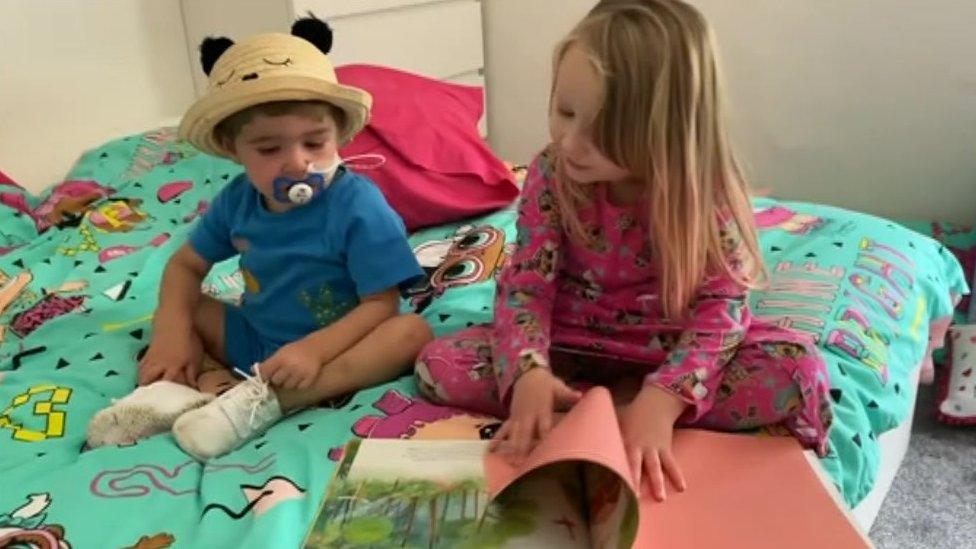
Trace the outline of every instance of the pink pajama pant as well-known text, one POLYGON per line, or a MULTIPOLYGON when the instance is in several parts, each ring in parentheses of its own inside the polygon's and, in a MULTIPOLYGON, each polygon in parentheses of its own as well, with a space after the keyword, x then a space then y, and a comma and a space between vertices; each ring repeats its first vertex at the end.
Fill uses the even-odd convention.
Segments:
MULTIPOLYGON (((792 434, 806 447, 814 449, 821 457, 827 452, 827 436, 832 417, 826 366, 816 346, 805 336, 779 327, 754 322, 734 356, 721 373, 705 381, 710 408, 698 418, 683 416, 678 425, 725 431, 753 430, 762 427, 775 434, 792 434)), ((433 402, 504 418, 509 413, 501 404, 496 378, 492 365, 492 327, 487 325, 472 327, 432 342, 420 353, 415 372, 421 393, 433 402)), ((620 358, 567 348, 552 347, 550 357, 554 373, 571 384, 583 388, 595 384, 603 385, 626 392, 628 386, 639 390, 642 378, 655 366, 620 358)))

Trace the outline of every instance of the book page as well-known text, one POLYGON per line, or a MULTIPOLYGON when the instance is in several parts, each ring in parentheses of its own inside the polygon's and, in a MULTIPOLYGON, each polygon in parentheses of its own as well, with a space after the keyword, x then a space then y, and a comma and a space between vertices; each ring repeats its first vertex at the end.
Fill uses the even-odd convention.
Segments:
POLYGON ((598 464, 614 472, 622 478, 630 490, 636 492, 626 455, 613 402, 609 392, 604 387, 597 387, 587 391, 579 402, 553 427, 548 436, 541 440, 523 462, 517 464, 503 454, 487 453, 485 464, 487 486, 489 494, 498 494, 517 479, 536 468, 562 461, 583 461, 598 464))
POLYGON ((489 508, 490 513, 512 514, 517 511, 520 515, 520 528, 529 529, 531 519, 532 532, 528 536, 510 539, 509 547, 567 548, 590 549, 591 536, 583 509, 584 498, 581 472, 575 462, 558 463, 536 470, 530 475, 518 481, 498 497, 497 505, 489 508))
POLYGON ((587 530, 581 512, 579 494, 582 490, 578 474, 558 470, 543 471, 491 502, 485 489, 483 464, 487 443, 482 441, 464 441, 369 439, 350 443, 325 496, 321 509, 306 539, 305 548, 370 547, 436 547, 451 548, 564 547, 584 549, 589 547, 587 530))
POLYGON ((590 532, 590 544, 595 549, 615 549, 619 547, 630 547, 636 537, 639 518, 637 497, 629 491, 621 478, 615 473, 603 467, 591 463, 582 467, 585 504, 590 532))
POLYGON ((595 469, 584 476, 590 477, 582 497, 590 533, 590 543, 598 547, 629 547, 635 537, 637 528, 637 496, 627 460, 612 398, 606 388, 598 387, 586 392, 583 397, 554 427, 547 437, 541 441, 523 462, 517 464, 504 454, 490 453, 484 458, 488 494, 500 494, 502 498, 512 490, 523 490, 523 485, 534 480, 540 471, 547 470, 555 464, 595 469), (597 523, 595 529, 592 520, 595 516, 597 523))
POLYGON ((408 478, 416 480, 434 480, 449 481, 483 477, 483 458, 487 450, 488 441, 474 440, 412 440, 390 439, 370 439, 361 442, 356 455, 346 475, 348 479, 353 481, 363 478, 374 480, 393 480, 399 478, 408 478))

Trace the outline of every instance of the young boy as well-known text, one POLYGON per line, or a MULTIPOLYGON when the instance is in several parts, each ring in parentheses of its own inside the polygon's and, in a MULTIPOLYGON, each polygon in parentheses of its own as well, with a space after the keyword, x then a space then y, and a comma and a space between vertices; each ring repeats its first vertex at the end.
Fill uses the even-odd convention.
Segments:
POLYGON ((342 167, 336 150, 364 126, 372 102, 368 92, 339 84, 326 54, 331 46, 331 30, 315 18, 297 21, 292 34, 260 34, 236 44, 225 38, 205 40, 201 46, 202 62, 210 80, 208 93, 189 109, 181 122, 180 135, 205 152, 232 158, 246 169, 218 195, 188 240, 166 264, 150 347, 139 364, 139 378, 141 401, 153 402, 152 389, 158 386, 157 397, 186 402, 186 409, 172 425, 173 437, 186 452, 201 460, 222 455, 267 429, 286 412, 398 377, 410 366, 421 347, 432 337, 428 325, 417 315, 398 315, 399 289, 423 274, 407 242, 403 224, 371 181, 342 167), (214 263, 239 254, 245 286, 242 304, 236 307, 200 294, 201 282, 214 263), (245 377, 241 383, 225 368, 200 374, 204 353, 245 377), (174 382, 215 392, 234 385, 209 402, 197 392, 156 381, 174 382))

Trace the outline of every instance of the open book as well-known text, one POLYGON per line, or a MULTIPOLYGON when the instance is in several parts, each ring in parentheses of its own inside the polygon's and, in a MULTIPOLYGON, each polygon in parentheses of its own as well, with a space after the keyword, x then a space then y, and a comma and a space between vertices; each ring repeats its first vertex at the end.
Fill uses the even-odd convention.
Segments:
POLYGON ((689 486, 682 494, 668 487, 668 498, 661 504, 637 487, 630 472, 611 396, 604 388, 591 389, 522 462, 515 464, 508 455, 487 452, 487 442, 476 441, 368 439, 350 442, 304 544, 306 548, 361 547, 439 547, 452 548, 551 547, 606 548, 646 547, 679 548, 724 547, 859 548, 871 545, 845 513, 798 444, 792 438, 733 435, 693 430, 677 430, 673 448, 689 486))

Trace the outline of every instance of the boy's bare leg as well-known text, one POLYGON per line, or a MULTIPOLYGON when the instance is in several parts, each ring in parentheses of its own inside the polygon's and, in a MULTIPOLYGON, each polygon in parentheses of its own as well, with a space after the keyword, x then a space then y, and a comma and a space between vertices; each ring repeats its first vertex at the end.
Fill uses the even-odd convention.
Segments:
MULTIPOLYGON (((429 325, 418 315, 400 315, 385 321, 350 349, 324 366, 312 387, 302 390, 273 389, 284 412, 314 405, 356 390, 389 381, 409 370, 421 348, 433 338, 429 325)), ((206 352, 197 381, 199 391, 218 395, 242 381, 226 366, 224 347, 223 305, 213 298, 202 295, 194 326, 203 341, 206 352)))
POLYGON ((240 382, 239 378, 234 375, 229 368, 225 353, 224 304, 208 295, 200 295, 198 306, 194 319, 194 328, 201 339, 203 343, 205 353, 196 380, 197 389, 203 392, 218 395, 240 382))
POLYGON ((390 381, 404 374, 411 368, 422 347, 434 337, 429 326, 421 317, 413 314, 396 316, 381 324, 351 348, 323 367, 312 386, 303 390, 274 389, 281 407, 285 412, 313 405, 342 395, 346 393, 390 381))
POLYGON ((194 317, 194 328, 202 341, 205 352, 215 359, 219 363, 226 365, 227 361, 225 354, 225 339, 224 310, 225 304, 207 295, 200 295, 197 308, 194 317))
POLYGON ((197 389, 201 392, 215 395, 219 395, 239 383, 241 379, 233 374, 227 366, 218 362, 211 356, 205 354, 199 375, 197 378, 197 389))
MULTIPOLYGON (((418 351, 432 336, 425 321, 414 315, 390 318, 336 359, 322 367, 312 387, 304 390, 281 390, 271 387, 272 398, 267 385, 255 378, 235 386, 207 405, 183 414, 173 423, 173 436, 183 450, 202 461, 227 453, 261 432, 280 419, 282 413, 306 407, 336 396, 393 379, 410 367, 418 351)), ((224 375, 218 371, 212 371, 207 375, 224 375)))

